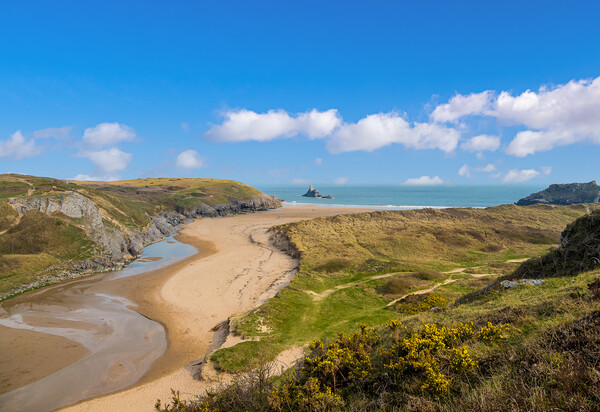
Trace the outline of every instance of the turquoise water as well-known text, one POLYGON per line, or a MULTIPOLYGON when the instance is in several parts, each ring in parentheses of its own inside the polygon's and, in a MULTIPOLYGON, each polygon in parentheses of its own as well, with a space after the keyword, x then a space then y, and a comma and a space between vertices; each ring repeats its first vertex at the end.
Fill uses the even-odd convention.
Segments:
POLYGON ((259 190, 284 200, 286 205, 316 205, 321 206, 370 207, 389 210, 398 210, 428 207, 486 207, 517 202, 521 198, 545 188, 540 186, 332 186, 322 185, 316 187, 323 196, 330 195, 334 198, 330 200, 310 198, 301 196, 309 189, 304 186, 258 186, 259 190))

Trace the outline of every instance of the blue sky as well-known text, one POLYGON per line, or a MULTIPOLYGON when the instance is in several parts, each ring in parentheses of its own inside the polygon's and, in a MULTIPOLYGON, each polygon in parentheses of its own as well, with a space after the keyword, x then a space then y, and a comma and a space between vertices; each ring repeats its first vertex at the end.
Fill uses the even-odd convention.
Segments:
POLYGON ((0 171, 68 178, 96 178, 105 179, 171 176, 228 178, 255 184, 324 183, 351 184, 546 184, 556 182, 587 181, 598 178, 600 146, 600 3, 590 1, 569 2, 395 1, 331 2, 233 1, 211 2, 55 2, 3 3, 0 20, 0 171))

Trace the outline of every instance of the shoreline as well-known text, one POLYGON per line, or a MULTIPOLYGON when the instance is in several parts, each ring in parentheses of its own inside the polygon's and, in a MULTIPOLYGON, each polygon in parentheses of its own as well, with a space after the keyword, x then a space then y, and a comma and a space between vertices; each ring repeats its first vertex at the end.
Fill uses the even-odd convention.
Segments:
MULTIPOLYGON (((166 352, 154 362, 147 373, 135 384, 114 393, 85 400, 60 410, 67 411, 91 411, 117 409, 141 411, 152 409, 157 399, 168 401, 171 396, 171 388, 180 391, 183 397, 189 398, 221 383, 228 377, 210 372, 200 380, 195 379, 188 367, 204 358, 213 341, 214 327, 234 315, 253 309, 272 297, 292 279, 289 274, 297 265, 297 261, 272 246, 268 229, 274 225, 318 217, 372 210, 344 208, 287 207, 256 213, 223 217, 213 219, 201 218, 183 227, 179 235, 184 242, 196 242, 203 247, 208 247, 211 253, 199 253, 168 267, 137 277, 129 278, 130 285, 118 284, 114 281, 110 288, 113 292, 120 291, 123 296, 129 290, 131 300, 138 305, 134 310, 160 323, 165 328, 168 343, 166 352), (141 288, 137 284, 145 283, 151 275, 154 280, 141 288), (279 281, 276 288, 271 287, 279 281)), ((109 285, 99 286, 104 291, 109 285)))
MULTIPOLYGON (((294 221, 341 214, 369 211, 374 209, 338 208, 310 206, 286 206, 268 211, 215 218, 200 218, 182 227, 176 239, 197 249, 196 253, 171 264, 138 275, 103 281, 88 287, 89 292, 127 299, 133 303, 128 308, 161 325, 165 332, 166 349, 136 382, 114 392, 85 399, 59 410, 103 410, 110 409, 145 410, 152 409, 157 398, 169 400, 173 388, 191 396, 218 384, 228 376, 218 375, 211 367, 203 371, 203 382, 194 378, 200 362, 214 346, 215 326, 226 321, 232 316, 253 309, 274 296, 282 288, 288 285, 295 272, 297 262, 272 244, 269 229, 273 226, 294 221)), ((18 348, 19 357, 10 352, 12 364, 5 364, 4 382, 13 382, 6 387, 11 391, 56 372, 87 356, 87 348, 67 338, 26 330, 7 328, 3 338, 21 343, 18 348), (13 373, 21 367, 29 370, 24 380, 11 379, 13 373), (51 352, 53 362, 43 363, 51 352), (35 367, 40 361, 44 366, 35 367)), ((87 277, 74 279, 32 292, 33 296, 42 295, 56 288, 100 278, 107 273, 99 273, 87 277)), ((13 298, 17 304, 22 296, 13 298)))

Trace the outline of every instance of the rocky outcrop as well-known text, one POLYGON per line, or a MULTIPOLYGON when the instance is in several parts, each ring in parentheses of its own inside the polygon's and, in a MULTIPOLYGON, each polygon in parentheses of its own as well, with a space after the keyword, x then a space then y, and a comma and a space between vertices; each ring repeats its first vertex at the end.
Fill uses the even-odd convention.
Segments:
POLYGON ((188 218, 224 216, 239 213, 261 211, 281 207, 281 201, 274 196, 262 195, 257 195, 246 201, 235 201, 230 204, 223 204, 212 207, 205 204, 201 207, 163 213, 157 216, 149 217, 151 224, 140 230, 132 230, 114 225, 109 225, 107 220, 103 218, 101 211, 90 199, 76 192, 68 192, 59 195, 40 197, 14 198, 9 201, 20 215, 30 210, 36 210, 51 215, 55 213, 60 213, 77 221, 86 231, 91 239, 102 248, 103 255, 109 256, 114 260, 121 260, 127 255, 138 256, 145 246, 160 240, 171 233, 188 218))
POLYGON ((90 199, 76 192, 68 192, 57 196, 18 198, 9 200, 19 214, 23 214, 30 210, 36 210, 50 215, 60 213, 75 220, 88 234, 89 238, 95 242, 101 249, 101 254, 108 257, 114 261, 122 261, 129 255, 134 257, 140 255, 145 246, 160 240, 166 235, 173 232, 175 226, 181 223, 184 219, 162 216, 151 218, 152 224, 142 230, 132 230, 114 227, 108 224, 108 221, 104 219, 100 210, 90 199))
POLYGON ((181 214, 188 218, 207 217, 215 217, 241 213, 263 211, 278 208, 282 206, 281 200, 276 197, 262 194, 254 196, 250 199, 245 201, 235 201, 229 204, 220 204, 213 206, 205 205, 191 209, 178 210, 181 214))
POLYGON ((530 195, 519 200, 516 204, 520 206, 525 206, 535 204, 569 205, 579 203, 596 203, 600 202, 600 188, 594 180, 588 183, 554 184, 550 185, 547 189, 530 195))
POLYGON ((155 216, 148 216, 150 222, 146 227, 138 229, 127 228, 110 221, 107 217, 103 217, 103 211, 89 198, 77 192, 66 192, 47 196, 19 198, 13 198, 8 201, 20 216, 32 209, 50 215, 62 214, 72 219, 72 223, 83 228, 89 236, 98 246, 97 256, 83 261, 61 262, 42 271, 36 281, 16 287, 7 294, 0 295, 0 300, 25 291, 56 283, 62 280, 80 277, 89 274, 121 269, 133 258, 141 255, 145 246, 159 241, 175 232, 177 227, 189 220, 189 218, 226 216, 232 214, 260 211, 281 207, 281 201, 275 197, 262 194, 257 195, 246 201, 235 201, 230 204, 197 207, 193 209, 165 212, 155 216))
POLYGON ((332 195, 323 196, 317 189, 312 186, 314 185, 310 185, 308 190, 305 194, 301 195, 305 197, 319 198, 328 199, 332 199, 332 195))

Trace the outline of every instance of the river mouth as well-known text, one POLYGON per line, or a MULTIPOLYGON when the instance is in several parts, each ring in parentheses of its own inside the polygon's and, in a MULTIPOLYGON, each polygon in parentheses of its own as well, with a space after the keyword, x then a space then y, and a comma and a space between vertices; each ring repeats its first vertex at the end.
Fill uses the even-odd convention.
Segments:
MULTIPOLYGON (((44 334, 62 339, 65 346, 64 350, 32 346, 32 350, 48 351, 42 357, 55 358, 64 354, 66 366, 46 376, 36 376, 39 372, 33 366, 17 369, 0 367, 0 382, 20 381, 16 374, 28 373, 37 380, 15 389, 4 384, 0 389, 9 387, 11 391, 0 395, 0 411, 48 411, 89 398, 109 393, 134 384, 149 370, 152 363, 164 353, 167 347, 167 336, 162 325, 135 311, 136 304, 110 285, 134 277, 161 269, 195 255, 198 251, 195 247, 170 237, 147 247, 141 257, 122 270, 95 275, 55 285, 7 300, 0 305, 0 324, 8 331, 26 336, 44 334), (74 357, 79 359, 72 363, 74 357)), ((28 352, 10 347, 18 340, 8 341, 0 340, 2 352, 9 353, 13 350, 26 357, 28 352)), ((20 339, 20 344, 27 344, 26 339, 20 339)))

